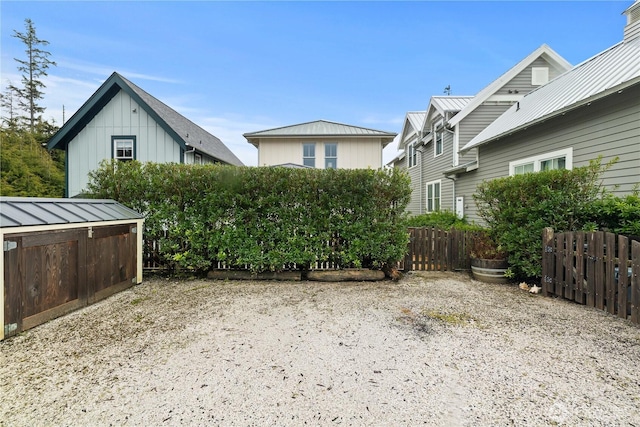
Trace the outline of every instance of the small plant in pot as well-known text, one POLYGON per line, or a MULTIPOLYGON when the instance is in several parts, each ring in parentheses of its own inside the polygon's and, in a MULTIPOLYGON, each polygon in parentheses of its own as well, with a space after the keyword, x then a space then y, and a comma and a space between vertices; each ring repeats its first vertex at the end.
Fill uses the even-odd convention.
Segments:
POLYGON ((509 282, 507 253, 491 237, 487 231, 483 230, 475 234, 472 241, 471 258, 471 268, 473 277, 477 280, 490 283, 505 283, 509 282))

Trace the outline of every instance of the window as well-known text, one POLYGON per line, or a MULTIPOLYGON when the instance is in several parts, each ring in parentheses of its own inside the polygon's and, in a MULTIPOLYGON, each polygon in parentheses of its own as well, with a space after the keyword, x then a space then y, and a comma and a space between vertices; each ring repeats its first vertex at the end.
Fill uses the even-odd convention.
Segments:
POLYGON ((324 144, 325 148, 325 169, 337 169, 337 144, 334 143, 324 144))
POLYGON ((443 134, 442 130, 438 130, 435 134, 434 153, 434 157, 441 155, 443 152, 443 134))
POLYGON ((203 162, 202 161, 202 155, 197 153, 194 153, 194 164, 199 164, 200 166, 203 162))
POLYGON ((117 160, 122 161, 127 161, 135 159, 135 136, 112 136, 112 157, 117 160))
POLYGON ((315 167, 315 144, 313 143, 309 143, 307 144, 303 144, 303 165, 311 167, 315 167))
POLYGON ((416 148, 414 144, 410 144, 408 147, 408 157, 409 167, 414 167, 417 163, 417 152, 416 148))
POLYGON ((427 212, 440 211, 441 189, 441 180, 426 183, 427 199, 427 212))
POLYGON ((569 148, 523 159, 509 163, 509 174, 513 175, 557 169, 572 169, 572 148, 569 148))

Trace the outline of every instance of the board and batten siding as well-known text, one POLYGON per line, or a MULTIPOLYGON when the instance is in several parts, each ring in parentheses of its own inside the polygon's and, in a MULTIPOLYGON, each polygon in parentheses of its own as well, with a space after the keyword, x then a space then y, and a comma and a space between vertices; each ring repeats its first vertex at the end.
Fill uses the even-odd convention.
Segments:
POLYGON ((119 91, 109 102, 78 134, 69 144, 67 152, 67 163, 74 166, 67 170, 68 190, 68 197, 72 197, 81 193, 87 186, 89 172, 98 168, 101 160, 112 158, 112 136, 135 136, 135 158, 140 161, 148 161, 161 163, 174 162, 180 162, 180 147, 176 141, 127 94, 123 91, 119 91))
POLYGON ((304 138, 262 139, 259 144, 258 166, 270 166, 290 163, 303 165, 303 144, 310 143, 315 143, 315 160, 316 168, 324 168, 325 162, 325 143, 337 143, 337 168, 342 169, 364 169, 368 168, 377 169, 382 168, 382 143, 380 138, 317 137, 304 138))
POLYGON ((479 221, 475 204, 471 196, 480 182, 509 175, 509 162, 572 147, 573 168, 589 165, 589 161, 602 156, 603 164, 618 156, 620 160, 602 175, 603 183, 606 188, 619 196, 631 193, 640 180, 640 90, 640 84, 619 93, 613 94, 588 106, 583 106, 518 133, 479 147, 479 170, 460 175, 456 184, 458 196, 465 196, 466 209, 465 214, 472 220, 479 221))

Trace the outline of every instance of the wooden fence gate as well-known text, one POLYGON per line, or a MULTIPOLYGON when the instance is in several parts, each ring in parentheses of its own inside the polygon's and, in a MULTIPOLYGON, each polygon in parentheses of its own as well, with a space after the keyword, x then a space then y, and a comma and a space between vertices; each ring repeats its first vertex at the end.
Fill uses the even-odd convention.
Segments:
POLYGON ((5 337, 11 336, 73 310, 95 302, 136 283, 137 265, 136 223, 121 225, 76 228, 63 230, 20 233, 5 235, 4 268, 5 305, 4 310, 5 337))
POLYGON ((543 295, 554 295, 606 311, 622 318, 630 318, 631 322, 640 324, 640 241, 629 241, 628 237, 602 232, 568 232, 555 234, 551 228, 546 228, 543 233, 542 288, 543 295))
POLYGON ((445 271, 466 270, 470 269, 470 259, 471 243, 474 233, 469 231, 455 230, 445 230, 433 227, 425 227, 421 228, 409 228, 410 239, 406 256, 399 269, 406 271, 416 270, 429 271, 445 271))

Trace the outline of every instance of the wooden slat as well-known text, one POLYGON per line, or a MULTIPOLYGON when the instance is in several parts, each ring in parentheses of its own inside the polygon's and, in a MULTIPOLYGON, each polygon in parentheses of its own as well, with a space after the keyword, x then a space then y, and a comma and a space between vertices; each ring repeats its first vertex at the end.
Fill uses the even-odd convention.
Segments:
POLYGON ((618 317, 626 319, 628 314, 627 312, 628 300, 628 291, 629 281, 627 273, 627 263, 629 256, 629 249, 628 238, 625 236, 618 236, 618 260, 617 264, 618 270, 618 286, 617 295, 618 299, 617 310, 618 317))
POLYGON ((616 241, 614 233, 605 233, 605 261, 604 268, 605 302, 607 311, 611 314, 615 314, 617 305, 616 296, 615 273, 615 258, 616 254, 615 245, 616 241))
POLYGON ((555 279, 554 294, 563 297, 566 283, 564 279, 564 262, 565 252, 564 248, 565 244, 565 233, 560 233, 555 235, 555 252, 556 258, 554 275, 555 279))
POLYGON ((601 310, 604 310, 605 293, 604 266, 604 232, 599 231, 595 233, 595 238, 593 242, 595 254, 595 269, 594 273, 595 275, 594 279, 595 285, 595 307, 601 310))
POLYGON ((565 242, 563 251, 564 285, 564 298, 571 300, 574 300, 575 290, 575 282, 573 273, 574 257, 574 234, 568 231, 565 235, 565 242))
POLYGON ((576 232, 575 257, 575 270, 576 274, 575 278, 576 284, 576 291, 573 300, 581 304, 586 304, 586 290, 585 271, 586 267, 585 262, 585 248, 584 248, 586 237, 585 232, 576 232))
POLYGON ((586 304, 591 307, 595 307, 595 247, 594 242, 596 233, 591 232, 586 235, 587 252, 586 267, 586 304))
POLYGON ((631 323, 640 324, 640 242, 636 241, 632 241, 632 261, 631 266, 632 270, 631 279, 631 323))

